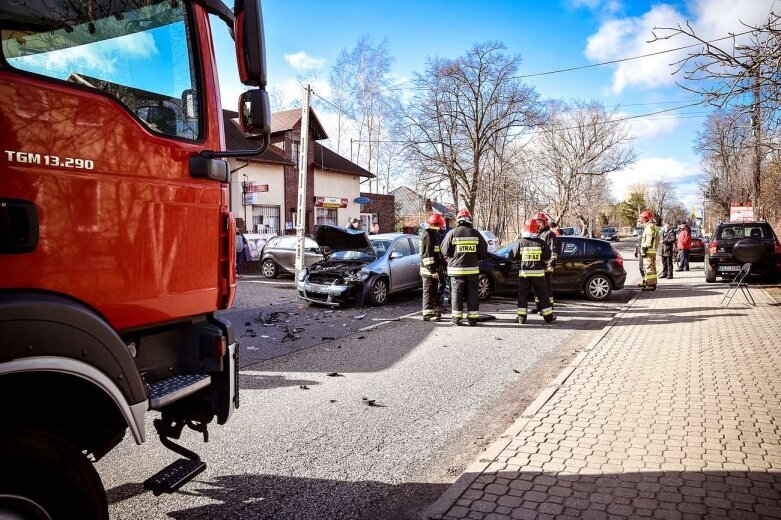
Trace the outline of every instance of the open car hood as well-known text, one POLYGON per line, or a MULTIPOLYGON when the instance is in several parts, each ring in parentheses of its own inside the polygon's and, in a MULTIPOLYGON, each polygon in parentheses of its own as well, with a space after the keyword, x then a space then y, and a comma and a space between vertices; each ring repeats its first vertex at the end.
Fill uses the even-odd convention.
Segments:
POLYGON ((315 231, 314 238, 326 258, 335 252, 346 251, 356 251, 366 253, 376 258, 376 253, 369 240, 367 235, 364 231, 347 229, 330 225, 319 225, 315 231))

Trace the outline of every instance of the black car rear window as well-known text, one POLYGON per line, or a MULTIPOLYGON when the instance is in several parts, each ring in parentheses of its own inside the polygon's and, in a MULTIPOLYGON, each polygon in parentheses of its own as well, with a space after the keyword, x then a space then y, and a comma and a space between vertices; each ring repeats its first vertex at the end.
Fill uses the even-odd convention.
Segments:
POLYGON ((729 224, 719 227, 716 238, 717 240, 722 239, 727 240, 731 239, 754 238, 772 238, 773 236, 770 226, 766 224, 729 224))
POLYGON ((602 256, 602 246, 600 243, 596 242, 587 241, 585 245, 585 251, 587 257, 598 257, 602 256))
POLYGON ((583 255, 583 241, 577 241, 561 240, 560 243, 561 243, 559 256, 566 257, 579 256, 583 255))

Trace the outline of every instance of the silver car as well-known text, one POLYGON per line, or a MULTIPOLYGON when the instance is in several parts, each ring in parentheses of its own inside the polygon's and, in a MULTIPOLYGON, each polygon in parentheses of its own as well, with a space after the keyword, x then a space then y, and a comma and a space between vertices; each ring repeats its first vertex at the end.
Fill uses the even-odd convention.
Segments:
MULTIPOLYGON (((278 236, 270 239, 264 246, 261 253, 261 272, 267 278, 275 278, 281 273, 293 273, 295 269, 295 252, 297 236, 278 236)), ((320 249, 315 241, 305 236, 304 251, 304 265, 309 266, 323 259, 320 249)))
POLYGON ((322 250, 325 259, 302 271, 296 283, 300 297, 311 302, 334 306, 354 302, 359 305, 384 305, 388 300, 390 294, 419 289, 422 285, 420 274, 420 242, 418 236, 398 233, 373 235, 369 237, 362 231, 349 230, 333 226, 319 226, 315 233, 315 238, 322 250))

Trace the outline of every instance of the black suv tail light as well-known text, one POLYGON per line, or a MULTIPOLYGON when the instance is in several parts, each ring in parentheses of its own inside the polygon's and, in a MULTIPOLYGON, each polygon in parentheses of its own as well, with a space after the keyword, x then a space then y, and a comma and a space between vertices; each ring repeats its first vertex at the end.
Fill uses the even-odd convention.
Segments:
POLYGON ((708 247, 709 253, 710 254, 715 254, 717 251, 718 242, 716 240, 712 240, 709 244, 709 249, 708 247))

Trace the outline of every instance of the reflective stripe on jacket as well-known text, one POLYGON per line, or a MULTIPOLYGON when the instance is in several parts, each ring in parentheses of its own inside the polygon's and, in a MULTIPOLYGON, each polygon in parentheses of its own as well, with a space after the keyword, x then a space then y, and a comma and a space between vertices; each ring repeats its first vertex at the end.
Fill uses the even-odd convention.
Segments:
POLYGON ((548 263, 551 259, 551 249, 545 241, 536 237, 524 237, 516 243, 510 253, 509 257, 511 260, 520 262, 519 277, 526 278, 541 277, 545 277, 545 269, 548 263))
POLYGON ((448 232, 441 244, 441 254, 448 259, 447 272, 449 276, 466 276, 479 274, 479 261, 487 256, 487 244, 481 234, 470 225, 465 223, 460 223, 457 227, 448 232))
POLYGON ((659 240, 658 227, 651 221, 646 224, 642 234, 641 244, 641 248, 646 250, 645 255, 656 255, 659 240))
POLYGON ((420 272, 421 276, 429 277, 438 272, 443 264, 439 241, 439 229, 431 227, 421 236, 421 242, 420 259, 421 257, 420 272))

